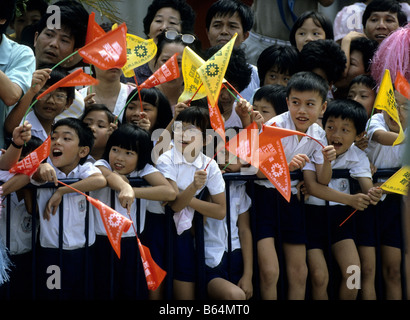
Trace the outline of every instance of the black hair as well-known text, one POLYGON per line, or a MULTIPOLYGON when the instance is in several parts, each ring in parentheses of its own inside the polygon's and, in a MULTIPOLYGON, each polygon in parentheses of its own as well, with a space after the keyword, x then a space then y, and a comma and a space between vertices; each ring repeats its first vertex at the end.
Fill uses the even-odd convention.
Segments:
MULTIPOLYGON (((74 48, 80 48, 84 46, 86 37, 88 21, 89 14, 80 2, 73 0, 62 0, 53 4, 54 6, 58 6, 60 10, 61 24, 61 28, 66 28, 69 33, 74 37, 74 48)), ((41 33, 47 26, 47 20, 54 14, 53 12, 44 14, 41 19, 36 25, 36 32, 41 33)))
MULTIPOLYGON (((79 139, 79 147, 89 147, 90 152, 94 144, 94 139, 95 141, 94 135, 91 129, 81 120, 77 118, 72 117, 68 117, 58 120, 52 127, 51 132, 54 132, 58 127, 63 126, 67 126, 73 129, 76 133, 79 139)), ((83 164, 86 160, 87 157, 85 157, 80 160, 79 164, 83 164)))
POLYGON ((362 53, 365 72, 370 72, 370 68, 371 60, 378 47, 378 43, 376 40, 372 40, 365 37, 359 37, 352 39, 350 46, 350 53, 354 51, 358 51, 362 53))
POLYGON ((38 137, 34 135, 32 135, 29 141, 25 142, 25 143, 22 148, 21 155, 21 157, 25 157, 43 144, 43 140, 38 137))
POLYGON ((6 19, 6 22, 2 25, 0 25, 0 36, 6 32, 8 27, 10 23, 14 18, 16 5, 16 0, 4 0, 0 1, 0 19, 6 19))
POLYGON ((281 85, 265 85, 259 88, 254 94, 253 101, 264 99, 272 104, 277 115, 288 111, 287 103, 286 101, 287 93, 286 88, 281 85))
POLYGON ((365 131, 366 124, 368 119, 367 113, 363 105, 356 101, 348 99, 336 99, 329 102, 327 106, 325 113, 324 111, 322 122, 324 128, 327 121, 330 116, 337 118, 348 119, 352 120, 354 124, 356 131, 356 135, 358 135, 365 131))
POLYGON ((351 81, 349 85, 349 89, 355 84, 362 84, 369 88, 373 90, 375 90, 377 85, 375 80, 373 79, 371 75, 362 74, 357 76, 351 81))
POLYGON ((48 6, 47 2, 44 0, 32 0, 26 1, 22 0, 24 1, 17 1, 16 6, 16 14, 13 19, 12 21, 29 11, 33 11, 37 10, 39 11, 41 16, 45 14, 48 6))
POLYGON ((89 106, 85 107, 85 108, 80 118, 83 122, 85 118, 90 112, 97 111, 101 111, 105 113, 107 117, 108 123, 113 123, 115 120, 115 116, 108 108, 105 104, 92 104, 89 106))
POLYGON ((268 47, 262 51, 258 58, 257 63, 258 74, 261 86, 263 86, 267 72, 274 66, 277 67, 277 70, 279 73, 292 75, 298 71, 299 71, 299 53, 297 49, 293 46, 287 46, 273 45, 268 47))
MULTIPOLYGON (((63 68, 59 66, 53 69, 50 74, 50 78, 46 81, 45 85, 50 86, 54 85, 56 83, 66 77, 66 76, 70 74, 63 68)), ((58 89, 67 93, 67 101, 71 99, 72 100, 74 100, 75 96, 75 88, 74 86, 72 87, 59 87, 58 89)), ((43 65, 45 64, 41 65, 41 68, 50 68, 53 66, 49 65, 43 65)))
MULTIPOLYGON (((233 47, 229 62, 226 71, 224 78, 239 92, 243 91, 249 84, 251 80, 252 72, 252 67, 247 63, 245 53, 242 49, 237 47, 233 47)), ((206 60, 213 56, 216 52, 222 48, 222 45, 217 45, 206 49, 205 56, 206 60)))
POLYGON ((212 129, 210 122, 209 114, 209 110, 198 106, 189 106, 191 107, 185 109, 178 114, 175 120, 176 121, 178 121, 190 123, 201 129, 202 134, 204 139, 205 138, 207 129, 212 129))
MULTIPOLYGON (((155 123, 154 123, 151 132, 157 129, 166 128, 172 119, 173 117, 171 107, 169 101, 163 93, 157 88, 153 87, 154 88, 146 88, 140 89, 141 99, 143 102, 148 103, 152 105, 157 108, 157 118, 155 123)), ((122 118, 120 123, 126 123, 126 111, 130 102, 135 101, 139 101, 139 97, 137 93, 138 89, 137 88, 130 92, 127 98, 128 103, 124 109, 122 118)))
POLYGON ((365 28, 367 21, 373 12, 385 12, 396 13, 398 18, 399 26, 403 26, 407 24, 407 18, 406 14, 402 11, 401 6, 399 1, 393 0, 372 0, 366 7, 364 11, 362 16, 362 20, 363 28, 365 28))
POLYGON ((325 33, 325 39, 334 40, 333 24, 331 20, 323 14, 319 12, 315 11, 306 11, 300 15, 294 23, 289 34, 289 38, 291 45, 296 46, 296 42, 295 37, 297 29, 299 29, 307 19, 312 18, 314 23, 319 27, 323 29, 325 33))
POLYGON ((328 83, 320 76, 312 72, 307 71, 303 71, 295 74, 291 77, 287 85, 286 90, 287 90, 286 95, 289 99, 289 97, 291 90, 303 92, 308 91, 313 91, 318 92, 324 102, 326 99, 329 88, 328 83))
POLYGON ((232 17, 236 12, 240 18, 242 26, 244 33, 250 31, 254 23, 254 15, 251 7, 241 1, 237 0, 218 0, 211 5, 207 12, 205 21, 206 29, 209 30, 212 19, 216 16, 227 16, 232 17))
POLYGON ((335 41, 331 40, 317 40, 306 43, 300 53, 300 70, 305 71, 312 71, 317 68, 321 69, 325 72, 328 83, 335 82, 341 78, 345 69, 347 60, 345 53, 335 41))
POLYGON ((141 170, 148 164, 152 164, 151 157, 152 145, 149 133, 134 124, 130 123, 126 123, 119 126, 110 136, 107 142, 104 153, 102 158, 109 162, 109 154, 113 146, 119 147, 124 149, 129 150, 135 151, 138 155, 137 168, 136 166, 135 170, 141 170))
POLYGON ((156 14, 160 9, 164 8, 169 7, 174 9, 180 13, 181 21, 181 33, 194 32, 194 26, 196 13, 188 3, 184 0, 153 0, 147 10, 147 13, 143 20, 143 24, 144 32, 148 38, 150 30, 150 26, 156 14))

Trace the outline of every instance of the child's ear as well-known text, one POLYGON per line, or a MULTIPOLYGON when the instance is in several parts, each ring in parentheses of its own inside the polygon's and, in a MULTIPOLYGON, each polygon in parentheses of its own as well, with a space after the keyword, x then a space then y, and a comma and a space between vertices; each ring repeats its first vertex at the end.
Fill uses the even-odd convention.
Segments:
POLYGON ((80 146, 79 154, 80 158, 82 158, 87 157, 90 152, 90 150, 89 146, 82 146, 81 148, 80 146))
POLYGON ((204 145, 207 145, 213 141, 213 136, 211 135, 206 135, 204 139, 204 145))
POLYGON ((327 104, 328 104, 327 100, 325 100, 322 105, 321 110, 321 115, 323 115, 327 108, 327 104))
POLYGON ((360 140, 364 137, 365 133, 365 131, 363 131, 363 132, 357 135, 356 134, 355 141, 359 141, 360 140))

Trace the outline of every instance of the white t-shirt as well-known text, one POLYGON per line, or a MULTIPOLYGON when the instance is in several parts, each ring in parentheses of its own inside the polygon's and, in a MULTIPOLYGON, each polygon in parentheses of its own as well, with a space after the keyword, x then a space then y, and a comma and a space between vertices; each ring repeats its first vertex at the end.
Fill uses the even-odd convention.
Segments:
MULTIPOLYGON (((85 221, 87 204, 92 207, 88 202, 85 197, 77 192, 73 192, 63 195, 63 249, 70 250, 81 248, 85 246, 86 239, 85 234, 85 221)), ((42 247, 49 248, 58 248, 59 230, 59 212, 59 207, 55 215, 50 214, 50 220, 48 221, 43 218, 43 213, 47 203, 56 190, 55 188, 39 188, 37 192, 37 200, 40 218, 40 243, 42 247)), ((77 166, 67 175, 54 166, 49 159, 47 161, 55 168, 58 180, 67 179, 84 179, 95 173, 101 173, 101 171, 89 162, 77 166)), ((94 221, 91 209, 89 212, 89 245, 93 244, 95 240, 94 221)), ((41 185, 32 179, 31 183, 35 185, 41 185)))
MULTIPOLYGON (((228 230, 226 216, 223 220, 219 220, 207 217, 204 226, 205 264, 212 268, 216 267, 220 263, 224 253, 228 251, 228 230)), ((245 181, 231 181, 229 185, 230 197, 230 218, 231 240, 231 251, 241 248, 237 223, 239 215, 247 211, 251 206, 251 200, 246 191, 245 181)))
MULTIPOLYGON (((364 177, 372 179, 372 177, 369 160, 365 152, 360 149, 353 144, 346 152, 339 156, 333 161, 331 163, 333 169, 348 169, 351 177, 354 178, 364 177)), ((349 179, 345 178, 332 178, 328 185, 332 189, 348 194, 350 194, 350 186, 349 179)), ((324 200, 313 196, 309 196, 305 201, 305 204, 310 204, 323 206, 326 204, 324 200)), ((307 163, 303 170, 308 170, 315 171, 315 167, 311 163, 307 163)), ((329 205, 345 205, 340 203, 329 201, 329 205)))
MULTIPOLYGON (((112 208, 119 213, 128 218, 127 209, 121 206, 118 196, 119 196, 119 192, 115 191, 115 203, 113 207, 111 204, 111 193, 112 189, 108 186, 103 188, 90 192, 90 196, 101 201, 112 208)), ((99 210, 93 206, 93 208, 95 223, 95 233, 99 235, 107 235, 99 210)), ((156 168, 149 164, 147 164, 142 170, 134 171, 127 176, 130 178, 142 178, 147 175, 152 173, 159 172, 156 168)), ((143 231, 145 223, 147 201, 144 199, 140 199, 140 215, 139 232, 143 231)), ((137 226, 136 222, 137 220, 137 200, 135 200, 131 206, 130 215, 131 213, 131 218, 135 226, 137 226)), ((97 167, 102 165, 112 171, 110 164, 105 159, 100 159, 93 164, 97 167)), ((131 227, 128 231, 123 233, 121 237, 135 237, 134 229, 131 227)))
MULTIPOLYGON (((292 136, 285 137, 281 139, 287 162, 289 163, 296 154, 306 154, 310 160, 312 162, 316 164, 323 164, 324 161, 322 151, 322 146, 318 143, 309 137, 303 136, 299 142, 298 135, 290 135, 292 136)), ((296 128, 291 118, 289 110, 272 118, 265 123, 265 125, 270 125, 274 123, 279 127, 297 131, 296 128)), ((323 145, 327 145, 326 136, 325 132, 318 124, 314 123, 307 130, 306 134, 321 142, 323 145)), ((257 180, 254 182, 269 188, 274 188, 273 184, 268 180, 257 180)), ((297 192, 296 186, 299 180, 291 180, 291 187, 292 194, 296 194, 297 192)))

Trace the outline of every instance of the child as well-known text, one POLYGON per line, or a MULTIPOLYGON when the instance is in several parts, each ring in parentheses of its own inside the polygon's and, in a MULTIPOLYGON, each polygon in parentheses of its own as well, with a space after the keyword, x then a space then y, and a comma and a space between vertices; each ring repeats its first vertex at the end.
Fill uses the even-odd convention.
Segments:
MULTIPOLYGON (((171 201, 175 199, 175 193, 168 182, 157 169, 152 166, 150 161, 151 151, 151 143, 149 134, 133 124, 122 124, 110 136, 102 159, 95 162, 95 166, 100 169, 107 181, 108 187, 92 192, 92 197, 97 198, 134 222, 141 232, 144 228, 146 201, 140 201, 140 220, 137 222, 137 202, 134 198, 140 198, 161 201, 171 201), (128 182, 128 178, 135 178, 140 176, 149 183, 152 187, 132 187, 128 182), (115 204, 111 202, 111 190, 116 190, 115 204)), ((96 298, 108 299, 112 293, 114 298, 138 299, 145 298, 146 283, 134 229, 130 228, 127 232, 122 234, 121 249, 121 259, 114 258, 113 265, 110 259, 113 252, 102 220, 99 211, 95 207, 94 212, 96 239, 95 272, 95 290, 96 298), (114 287, 110 288, 111 271, 113 273, 114 287), (137 286, 137 281, 140 277, 140 286, 137 286)))
POLYGON ((281 85, 267 85, 263 86, 255 92, 253 106, 253 110, 258 112, 262 115, 264 124, 266 122, 275 116, 283 113, 288 110, 286 100, 286 88, 281 85))
POLYGON ((211 159, 202 153, 203 146, 212 140, 212 136, 206 134, 206 129, 211 129, 208 110, 200 107, 191 106, 180 112, 174 124, 174 147, 170 150, 163 153, 157 160, 157 167, 169 181, 177 194, 176 199, 168 204, 174 212, 175 227, 174 232, 174 299, 194 299, 195 293, 195 255, 194 240, 190 230, 194 210, 207 217, 221 219, 225 218, 226 210, 225 185, 221 172, 215 160, 211 159), (209 189, 210 197, 209 201, 195 198, 205 186, 209 189))
MULTIPOLYGON (((257 215, 257 229, 255 237, 257 241, 258 263, 260 270, 261 299, 277 299, 276 284, 279 274, 279 269, 275 246, 279 228, 285 256, 289 299, 304 299, 307 274, 305 243, 306 239, 303 207, 296 197, 298 180, 291 180, 292 193, 289 203, 281 196, 268 180, 255 181, 255 203, 257 215), (278 226, 277 218, 281 222, 278 226)), ((287 86, 287 97, 288 111, 270 119, 265 125, 275 124, 280 127, 295 130, 306 134, 326 144, 324 131, 316 122, 320 114, 325 111, 327 104, 325 98, 329 87, 322 77, 310 72, 299 72, 292 76, 287 86)), ((307 162, 313 162, 317 170, 317 177, 325 184, 329 183, 332 173, 330 163, 335 157, 335 150, 333 146, 327 146, 323 148, 315 141, 298 135, 294 135, 282 139, 282 143, 290 171, 302 169, 307 162)), ((265 178, 262 173, 258 172, 258 177, 265 178)))
POLYGON ((142 128, 147 130, 151 133, 157 129, 165 129, 172 120, 172 112, 170 104, 167 98, 160 90, 155 87, 147 89, 140 89, 140 93, 143 106, 143 113, 141 110, 139 95, 135 94, 138 89, 134 89, 129 95, 127 99, 128 104, 125 108, 123 112, 121 123, 134 123, 142 128), (129 101, 133 95, 133 100, 129 101), (149 126, 147 124, 149 120, 149 126))
MULTIPOLYGON (((208 284, 207 286, 209 299, 226 300, 247 300, 251 298, 253 294, 253 286, 252 282, 253 268, 253 250, 252 237, 250 225, 249 209, 251 205, 251 200, 246 192, 245 181, 232 181, 229 183, 230 205, 230 220, 225 219, 219 220, 207 217, 204 223, 204 237, 206 270, 208 284), (228 239, 227 221, 230 221, 231 243, 231 247, 229 250, 228 239)), ((242 166, 241 162, 228 152, 225 152, 225 161, 219 167, 227 172, 239 172, 242 166)), ((227 128, 234 130, 239 133, 240 128, 227 128)))
MULTIPOLYGON (((386 299, 401 299, 402 295, 401 280, 401 251, 403 247, 402 240, 401 213, 402 196, 394 193, 389 193, 383 190, 383 197, 374 212, 375 223, 379 226, 379 236, 382 254, 382 271, 385 287, 386 299)), ((393 142, 397 139, 399 129, 398 125, 384 110, 380 113, 374 114, 368 121, 368 132, 369 144, 365 151, 370 161, 377 169, 390 168, 397 168, 402 167, 405 144, 403 143, 393 146, 393 142)), ((367 232, 367 238, 358 238, 359 249, 366 253, 370 260, 375 267, 375 252, 376 240, 374 232, 367 232)), ((396 98, 398 113, 402 128, 406 128, 408 108, 405 98, 396 93, 396 98)), ((387 179, 388 178, 378 178, 376 185, 379 185, 387 179)), ((368 223, 361 225, 368 231, 368 223)), ((375 292, 372 298, 376 297, 375 292)))
MULTIPOLYGON (((85 271, 85 266, 91 267, 92 261, 91 249, 95 240, 94 225, 92 216, 88 216, 89 222, 86 228, 86 211, 87 203, 85 197, 66 186, 57 188, 40 188, 37 192, 37 200, 40 217, 40 230, 37 266, 38 276, 39 296, 43 298, 55 299, 59 296, 63 299, 84 299, 85 292, 84 285, 91 285, 85 282, 92 280, 91 268, 85 271), (48 279, 50 275, 49 266, 58 266, 61 276, 61 282, 55 283, 59 290, 52 290, 56 286, 50 286, 48 279), (59 233, 60 223, 62 218, 63 228, 63 234, 59 233), (63 199, 64 211, 60 211, 60 204, 63 199), (88 238, 86 232, 88 228, 88 238)), ((58 121, 53 125, 51 139, 50 155, 47 163, 41 164, 31 179, 31 183, 38 185, 47 182, 54 182, 58 187, 58 180, 65 179, 82 179, 70 185, 81 192, 92 191, 106 186, 106 181, 100 170, 89 162, 85 162, 94 142, 93 134, 90 128, 79 119, 67 118, 58 121)))
MULTIPOLYGON (((60 87, 39 99, 33 106, 31 111, 27 114, 26 118, 32 125, 32 133, 44 141, 49 136, 56 117, 69 107, 73 103, 75 87, 60 87)), ((34 71, 32 85, 27 92, 17 104, 16 112, 11 116, 6 118, 5 128, 10 133, 14 127, 14 121, 22 122, 26 111, 39 95, 51 86, 59 81, 69 74, 63 68, 57 68, 53 70, 46 68, 34 71)))
POLYGON ((354 209, 363 211, 369 204, 376 205, 381 196, 381 190, 373 187, 372 175, 368 158, 364 152, 352 144, 363 135, 367 119, 366 112, 363 106, 352 100, 333 100, 328 105, 323 117, 323 123, 328 144, 334 145, 336 152, 336 158, 332 163, 332 169, 349 169, 350 176, 357 180, 363 193, 352 194, 348 178, 332 178, 328 186, 317 184, 313 167, 309 162, 304 169, 305 185, 310 196, 305 199, 307 234, 308 238, 307 245, 307 256, 312 285, 312 298, 316 300, 328 299, 327 287, 329 278, 326 259, 328 246, 330 242, 332 252, 340 269, 342 275, 339 288, 339 300, 356 299, 358 290, 354 288, 348 288, 346 284, 351 274, 346 272, 347 268, 352 265, 360 267, 360 261, 354 240, 355 236, 354 219, 349 220, 341 226, 339 226, 354 209), (327 206, 325 201, 329 201, 329 207, 327 206))
POLYGON ((272 45, 261 52, 260 56, 258 57, 257 64, 258 74, 261 87, 268 84, 279 84, 283 86, 286 86, 291 76, 298 71, 299 63, 299 51, 293 46, 286 46, 272 45))
POLYGON ((115 130, 116 126, 114 123, 115 119, 115 115, 104 105, 100 104, 93 104, 86 108, 82 116, 81 115, 81 120, 88 125, 91 129, 93 133, 94 137, 94 143, 87 161, 91 161, 94 162, 102 158, 108 139, 112 132, 115 130))
MULTIPOLYGON (((24 188, 30 181, 30 177, 26 175, 9 173, 8 170, 0 170, 0 179, 3 183, 2 186, 2 195, 3 199, 2 204, 3 208, 0 217, 0 240, 1 238, 6 246, 9 242, 9 252, 12 265, 10 276, 10 291, 8 297, 7 286, 0 286, 0 297, 12 299, 30 299, 31 295, 32 267, 32 237, 34 232, 37 236, 38 224, 33 227, 32 212, 31 190, 24 188), (10 224, 7 225, 8 214, 10 218, 10 224)), ((20 160, 41 145, 43 141, 35 136, 31 136, 31 138, 22 146, 20 160)))
POLYGON ((296 47, 300 53, 305 44, 309 42, 321 39, 328 39, 333 40, 334 37, 333 32, 333 27, 331 21, 325 16, 322 13, 314 11, 306 11, 298 17, 292 27, 289 35, 289 39, 292 46, 296 47))

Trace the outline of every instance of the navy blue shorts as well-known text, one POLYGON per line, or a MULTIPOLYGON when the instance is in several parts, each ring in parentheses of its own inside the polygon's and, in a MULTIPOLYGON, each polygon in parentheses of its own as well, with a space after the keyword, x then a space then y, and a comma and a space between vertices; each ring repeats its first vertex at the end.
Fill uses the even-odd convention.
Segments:
POLYGON ((354 214, 356 222, 356 242, 358 246, 366 246, 375 247, 377 243, 376 234, 376 207, 371 204, 368 208, 363 211, 358 211, 354 214))
MULTIPOLYGON (((177 235, 176 229, 174 235, 174 279, 181 281, 191 282, 195 282, 196 278, 196 253, 194 245, 195 240, 193 235, 191 229, 184 231, 181 235, 177 235)), ((175 224, 173 224, 174 228, 175 230, 175 224)))
POLYGON ((403 238, 402 229, 402 217, 401 213, 402 209, 402 196, 398 194, 388 194, 384 200, 379 202, 376 206, 377 214, 377 224, 380 236, 380 244, 397 248, 402 249, 403 247, 402 236, 403 238))
POLYGON ((302 244, 306 244, 307 241, 306 236, 305 210, 303 202, 302 202, 297 199, 297 196, 292 194, 289 202, 276 190, 277 196, 276 195, 279 215, 280 235, 283 243, 302 244))
POLYGON ((206 280, 208 284, 212 279, 217 278, 221 278, 229 281, 235 284, 238 283, 243 274, 243 260, 242 253, 241 249, 236 249, 229 254, 225 251, 224 254, 219 265, 213 268, 206 266, 206 280))
POLYGON ((255 199, 252 204, 255 208, 256 216, 256 233, 255 238, 257 242, 262 239, 271 237, 276 238, 278 233, 277 227, 278 225, 277 218, 278 220, 277 211, 277 200, 276 202, 277 193, 276 189, 264 187, 254 183, 255 189, 254 193, 255 199))

